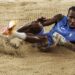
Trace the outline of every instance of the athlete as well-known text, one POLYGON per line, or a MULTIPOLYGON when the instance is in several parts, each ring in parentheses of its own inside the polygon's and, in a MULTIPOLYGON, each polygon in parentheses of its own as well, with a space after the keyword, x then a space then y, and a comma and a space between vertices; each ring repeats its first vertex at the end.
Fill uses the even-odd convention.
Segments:
POLYGON ((59 38, 58 42, 61 41, 59 42, 66 43, 70 43, 70 45, 73 44, 74 46, 75 40, 75 6, 73 6, 69 8, 67 16, 61 15, 63 14, 58 14, 51 18, 50 19, 40 18, 37 20, 36 24, 29 25, 31 26, 31 28, 30 32, 26 33, 28 32, 24 32, 25 29, 22 29, 22 28, 14 32, 13 33, 11 28, 8 29, 8 33, 9 32, 17 37, 21 38, 22 39, 31 43, 42 43, 43 46, 45 51, 51 47, 55 47, 57 43, 56 41, 58 40, 55 38, 59 38), (56 24, 54 26, 48 33, 44 33, 40 34, 38 33, 36 34, 37 31, 42 31, 42 30, 44 26, 48 26, 52 24, 56 24))

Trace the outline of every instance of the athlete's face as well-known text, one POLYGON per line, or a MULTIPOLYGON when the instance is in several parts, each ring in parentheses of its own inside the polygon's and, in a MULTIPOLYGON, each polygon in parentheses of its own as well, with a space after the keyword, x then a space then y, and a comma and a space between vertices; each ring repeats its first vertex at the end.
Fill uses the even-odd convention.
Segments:
POLYGON ((70 26, 70 27, 75 28, 75 11, 70 10, 68 14, 68 22, 70 26))

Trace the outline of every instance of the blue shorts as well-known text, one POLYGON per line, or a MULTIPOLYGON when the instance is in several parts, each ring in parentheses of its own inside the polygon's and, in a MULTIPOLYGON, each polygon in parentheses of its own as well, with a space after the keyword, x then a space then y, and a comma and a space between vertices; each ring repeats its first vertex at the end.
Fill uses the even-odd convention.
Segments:
MULTIPOLYGON (((46 36, 47 37, 47 41, 42 43, 40 42, 35 44, 35 46, 41 48, 41 49, 49 49, 51 45, 52 47, 53 43, 55 42, 53 41, 52 36, 50 35, 50 33, 42 33, 42 34, 40 34, 41 36, 46 36)), ((38 35, 39 35, 39 34, 38 35)))
POLYGON ((54 42, 52 36, 51 37, 50 33, 45 33, 41 35, 46 36, 47 36, 47 40, 48 39, 46 44, 47 44, 46 48, 48 48, 52 45, 53 45, 54 42))
POLYGON ((46 36, 47 38, 47 42, 43 43, 45 42, 41 43, 42 42, 37 43, 37 46, 44 47, 44 48, 48 48, 52 45, 53 45, 54 42, 50 33, 51 32, 45 33, 44 34, 44 29, 42 27, 41 31, 36 35, 46 36))

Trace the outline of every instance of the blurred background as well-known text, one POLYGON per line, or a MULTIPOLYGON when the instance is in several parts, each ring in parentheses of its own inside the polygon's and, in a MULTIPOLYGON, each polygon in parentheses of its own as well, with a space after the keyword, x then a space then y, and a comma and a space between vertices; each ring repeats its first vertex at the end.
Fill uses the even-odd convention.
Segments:
POLYGON ((18 29, 18 26, 23 26, 25 23, 33 21, 37 19, 38 18, 43 16, 44 17, 49 18, 55 15, 56 14, 61 13, 65 15, 67 15, 68 9, 70 7, 74 5, 75 5, 75 0, 0 0, 0 26, 3 25, 8 25, 8 22, 11 20, 18 20, 19 21, 17 27, 18 29))

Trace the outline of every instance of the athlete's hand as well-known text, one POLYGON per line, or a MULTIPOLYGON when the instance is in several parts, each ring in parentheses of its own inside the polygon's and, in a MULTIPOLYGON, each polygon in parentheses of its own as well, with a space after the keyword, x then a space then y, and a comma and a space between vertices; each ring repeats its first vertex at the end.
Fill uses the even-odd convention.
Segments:
POLYGON ((45 17, 41 17, 37 19, 37 21, 42 23, 46 21, 47 19, 45 17))

